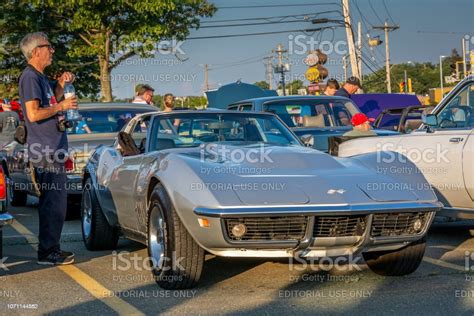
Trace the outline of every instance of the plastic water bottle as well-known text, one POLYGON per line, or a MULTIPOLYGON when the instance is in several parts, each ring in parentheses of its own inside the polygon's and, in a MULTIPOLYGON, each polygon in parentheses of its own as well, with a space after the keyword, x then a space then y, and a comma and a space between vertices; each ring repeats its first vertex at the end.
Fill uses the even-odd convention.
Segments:
MULTIPOLYGON (((64 95, 65 99, 67 99, 76 96, 76 94, 74 86, 73 87, 72 83, 66 82, 65 86, 64 87, 64 95)), ((77 109, 76 110, 72 109, 68 109, 70 110, 67 110, 67 120, 71 121, 76 120, 80 119, 80 115, 77 109)))

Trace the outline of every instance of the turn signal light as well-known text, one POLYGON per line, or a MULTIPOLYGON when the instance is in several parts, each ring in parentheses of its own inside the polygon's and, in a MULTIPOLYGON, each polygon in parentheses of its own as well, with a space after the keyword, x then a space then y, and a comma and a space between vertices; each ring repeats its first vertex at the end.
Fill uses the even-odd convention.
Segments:
POLYGON ((208 219, 202 218, 198 218, 198 222, 200 226, 200 227, 205 228, 211 227, 210 226, 208 219))

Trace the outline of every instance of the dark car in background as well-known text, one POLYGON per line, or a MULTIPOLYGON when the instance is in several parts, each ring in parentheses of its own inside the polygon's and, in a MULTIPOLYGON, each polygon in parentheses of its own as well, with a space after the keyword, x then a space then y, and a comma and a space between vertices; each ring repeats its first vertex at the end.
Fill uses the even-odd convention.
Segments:
MULTIPOLYGON (((341 136, 352 129, 351 119, 354 114, 361 112, 357 106, 348 98, 333 96, 274 96, 249 99, 236 102, 228 106, 228 110, 247 111, 257 111, 270 112, 279 116, 293 131, 300 138, 306 135, 312 135, 314 139, 313 148, 326 152, 328 152, 329 144, 328 146, 329 138, 335 136, 341 136)), ((375 129, 378 136, 394 135, 399 133, 393 131, 375 129)))
MULTIPOLYGON (((68 129, 69 155, 65 163, 68 181, 67 185, 68 195, 68 204, 75 210, 80 201, 82 190, 81 177, 83 168, 86 164, 90 154, 98 145, 109 145, 113 143, 118 132, 135 116, 142 113, 156 111, 156 107, 144 104, 120 103, 80 103, 79 108, 81 119, 72 123, 72 127, 68 129)), ((13 140, 3 147, 0 152, 0 160, 7 179, 8 189, 8 200, 12 206, 22 206, 26 204, 28 195, 38 195, 33 186, 29 165, 25 159, 26 147, 13 140)), ((142 128, 146 130, 146 121, 142 128)))

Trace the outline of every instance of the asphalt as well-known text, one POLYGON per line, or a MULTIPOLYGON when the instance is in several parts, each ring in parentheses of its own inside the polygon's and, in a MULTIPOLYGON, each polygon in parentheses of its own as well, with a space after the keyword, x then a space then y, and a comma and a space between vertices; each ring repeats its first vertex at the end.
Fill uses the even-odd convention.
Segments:
POLYGON ((90 252, 84 248, 80 231, 80 222, 76 220, 66 222, 62 239, 62 248, 76 253, 76 265, 64 268, 38 266, 35 260, 37 221, 35 202, 32 198, 27 207, 11 209, 18 223, 4 230, 4 260, 0 270, 0 314, 118 314, 168 314, 172 315, 195 314, 211 315, 220 314, 240 315, 285 314, 369 314, 472 315, 474 311, 474 256, 470 257, 474 250, 474 222, 445 222, 434 224, 428 235, 428 245, 424 260, 418 270, 411 275, 402 277, 381 277, 371 272, 361 259, 356 268, 334 269, 326 271, 301 264, 289 264, 288 260, 274 260, 223 258, 207 255, 203 274, 199 285, 194 290, 168 291, 159 288, 154 281, 148 267, 146 249, 142 245, 121 238, 117 251, 90 252))

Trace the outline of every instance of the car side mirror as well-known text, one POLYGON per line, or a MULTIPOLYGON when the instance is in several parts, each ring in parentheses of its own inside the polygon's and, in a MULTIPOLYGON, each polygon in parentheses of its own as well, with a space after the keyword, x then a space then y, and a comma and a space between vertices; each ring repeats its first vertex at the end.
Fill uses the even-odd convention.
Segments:
POLYGON ((436 115, 432 114, 425 114, 427 115, 422 115, 422 121, 425 125, 433 127, 438 125, 438 123, 436 115))
POLYGON ((304 145, 304 146, 309 147, 313 147, 314 145, 314 136, 310 134, 304 134, 306 135, 302 135, 300 138, 302 141, 304 145))

